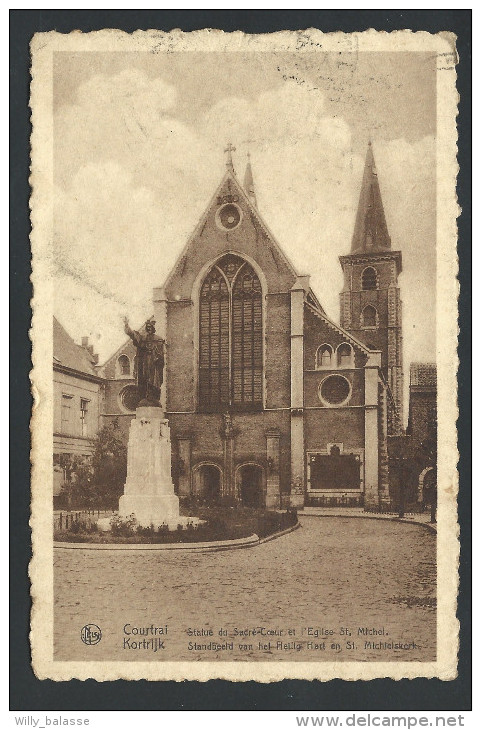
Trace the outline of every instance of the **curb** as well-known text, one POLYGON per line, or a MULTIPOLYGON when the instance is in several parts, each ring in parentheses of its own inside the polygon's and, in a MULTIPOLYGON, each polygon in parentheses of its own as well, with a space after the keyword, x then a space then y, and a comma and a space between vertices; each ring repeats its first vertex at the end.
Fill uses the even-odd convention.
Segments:
POLYGON ((259 538, 259 545, 273 540, 279 538, 296 530, 301 527, 299 520, 296 524, 284 530, 265 537, 266 538, 259 538))
POLYGON ((86 550, 115 550, 119 551, 158 550, 205 552, 248 548, 257 546, 264 543, 281 537, 297 529, 301 526, 298 521, 297 524, 282 531, 275 533, 264 538, 259 538, 256 534, 243 538, 232 540, 192 543, 160 543, 156 544, 142 543, 83 543, 53 542, 54 549, 73 550, 83 549, 86 550))
POLYGON ((255 534, 247 537, 233 540, 191 543, 140 543, 90 543, 86 542, 82 543, 54 542, 54 548, 67 550, 72 549, 101 550, 168 550, 172 551, 179 550, 204 551, 211 551, 223 549, 232 549, 250 547, 259 544, 259 537, 255 534))
POLYGON ((437 535, 437 528, 435 524, 418 521, 408 518, 401 518, 394 516, 382 516, 370 513, 360 514, 322 514, 298 512, 298 517, 339 517, 355 519, 370 519, 384 521, 399 522, 409 524, 418 525, 426 528, 437 535))
POLYGON ((435 534, 437 534, 437 528, 436 523, 430 523, 413 520, 409 518, 399 518, 393 517, 393 521, 403 522, 404 523, 420 525, 425 527, 429 530, 435 534))

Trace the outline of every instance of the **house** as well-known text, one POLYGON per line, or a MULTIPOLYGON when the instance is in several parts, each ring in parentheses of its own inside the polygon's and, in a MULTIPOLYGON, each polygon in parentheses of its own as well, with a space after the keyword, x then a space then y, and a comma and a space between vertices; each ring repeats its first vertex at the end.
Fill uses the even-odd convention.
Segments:
POLYGON ((82 345, 77 345, 55 316, 53 322, 53 420, 54 498, 59 496, 68 478, 73 461, 91 458, 93 451, 93 439, 99 430, 100 420, 103 378, 97 372, 98 357, 94 352, 87 338, 83 338, 82 345))
POLYGON ((418 472, 417 484, 418 490, 418 501, 424 503, 430 503, 433 498, 433 493, 436 487, 437 428, 437 368, 435 363, 417 363, 411 363, 410 372, 409 403, 409 415, 406 435, 421 448, 423 456, 418 472))

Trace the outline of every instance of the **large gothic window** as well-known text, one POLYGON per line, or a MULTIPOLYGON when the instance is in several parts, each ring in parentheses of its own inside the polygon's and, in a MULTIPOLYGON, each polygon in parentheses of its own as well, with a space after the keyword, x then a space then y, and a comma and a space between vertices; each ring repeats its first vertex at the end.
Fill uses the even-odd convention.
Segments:
POLYGON ((259 279, 251 266, 238 256, 228 254, 214 265, 204 280, 200 293, 199 350, 199 403, 201 410, 213 411, 232 410, 256 410, 262 408, 262 378, 263 348, 262 313, 262 291, 259 279))

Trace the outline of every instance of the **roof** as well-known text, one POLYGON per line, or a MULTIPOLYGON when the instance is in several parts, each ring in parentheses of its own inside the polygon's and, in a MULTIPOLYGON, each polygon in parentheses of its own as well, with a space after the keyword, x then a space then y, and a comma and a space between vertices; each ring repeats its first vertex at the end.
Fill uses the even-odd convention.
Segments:
POLYGON ((272 250, 278 254, 280 258, 294 277, 297 277, 297 273, 292 263, 264 221, 261 217, 259 212, 249 197, 248 193, 239 182, 233 169, 228 167, 204 212, 200 218, 194 230, 188 239, 183 249, 180 253, 173 267, 165 280, 162 288, 166 290, 179 269, 196 237, 203 230, 209 213, 213 206, 215 201, 224 187, 226 182, 230 180, 232 185, 234 185, 237 192, 241 195, 250 211, 252 216, 256 219, 257 223, 264 232, 272 247, 272 250))
POLYGON ((387 226, 381 195, 378 177, 371 143, 369 142, 359 200, 351 247, 351 253, 382 251, 392 248, 387 226))
POLYGON ((244 188, 253 204, 257 207, 257 203, 253 178, 252 168, 250 160, 250 154, 248 154, 248 160, 245 172, 244 181, 244 188))
POLYGON ((53 319, 53 353, 54 365, 58 365, 63 366, 78 372, 96 376, 97 374, 94 365, 94 359, 87 349, 79 345, 78 346, 55 317, 53 319))
POLYGON ((410 370, 410 386, 425 386, 436 387, 437 383, 437 367, 435 363, 411 363, 410 370))

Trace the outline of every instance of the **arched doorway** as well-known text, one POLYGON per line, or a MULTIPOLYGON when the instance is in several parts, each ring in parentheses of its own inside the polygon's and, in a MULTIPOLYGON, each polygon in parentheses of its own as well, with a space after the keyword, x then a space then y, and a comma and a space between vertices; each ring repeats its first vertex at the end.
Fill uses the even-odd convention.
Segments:
POLYGON ((422 503, 424 506, 431 505, 436 501, 436 470, 432 467, 428 467, 421 472, 419 479, 419 491, 422 503))
POLYGON ((255 464, 247 464, 240 467, 238 471, 238 478, 239 494, 242 502, 246 507, 257 508, 262 506, 264 502, 263 495, 263 471, 261 467, 255 464))
POLYGON ((214 464, 203 464, 196 468, 194 472, 194 481, 193 479, 194 493, 198 496, 210 500, 214 500, 219 498, 221 494, 221 468, 214 464))

